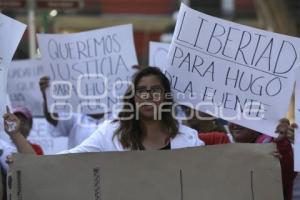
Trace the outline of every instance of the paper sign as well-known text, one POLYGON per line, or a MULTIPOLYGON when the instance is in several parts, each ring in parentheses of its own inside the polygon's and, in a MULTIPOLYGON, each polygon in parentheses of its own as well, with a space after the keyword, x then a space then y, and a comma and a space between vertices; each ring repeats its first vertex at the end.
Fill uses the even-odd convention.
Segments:
MULTIPOLYGON (((300 172, 300 135, 300 129, 296 127, 294 135, 295 133, 294 152, 294 170, 298 172, 300 172)), ((295 122, 299 127, 300 123, 300 82, 299 78, 296 80, 295 95, 295 122)), ((300 69, 297 69, 296 71, 296 75, 298 78, 300 74, 300 69)))
POLYGON ((175 98, 181 103, 196 108, 196 109, 269 135, 275 136, 274 132, 280 118, 284 117, 287 111, 293 88, 294 80, 294 69, 300 65, 300 40, 296 38, 269 32, 249 27, 206 15, 197 11, 193 10, 182 4, 179 13, 173 38, 168 57, 168 68, 166 74, 171 81, 172 87, 175 93, 175 98))
POLYGON ((66 137, 55 137, 55 132, 54 134, 55 129, 51 129, 46 119, 42 118, 34 118, 33 122, 33 126, 29 135, 28 140, 33 143, 37 144, 41 146, 45 155, 51 155, 68 149, 68 138, 66 137))
POLYGON ((114 200, 118 199, 127 200, 139 199, 148 200, 161 199, 166 200, 183 199, 198 199, 209 200, 222 199, 239 200, 246 199, 265 200, 269 199, 276 200, 283 200, 280 166, 279 161, 269 153, 274 151, 274 144, 259 145, 255 144, 228 144, 170 151, 148 151, 97 153, 38 157, 33 155, 16 155, 8 179, 12 181, 8 193, 12 200, 41 200, 65 199, 80 200, 84 199, 107 200, 114 200))
POLYGON ((170 46, 170 44, 158 42, 150 42, 149 57, 149 65, 151 66, 158 67, 163 70, 165 70, 167 65, 167 57, 170 46))
MULTIPOLYGON (((0 78, 1 82, 0 87, 0 113, 1 117, 4 114, 5 110, 7 90, 7 79, 8 67, 10 63, 18 45, 25 30, 26 27, 27 26, 19 22, 0 13, 0 42, 1 46, 0 51, 0 78)), ((0 125, 0 129, 2 127, 3 129, 3 124, 1 121, 0 125)))
POLYGON ((137 60, 134 46, 132 25, 122 25, 113 27, 85 32, 64 35, 60 34, 38 34, 38 41, 42 56, 43 63, 45 63, 46 73, 50 75, 51 81, 51 86, 47 93, 48 99, 48 107, 51 112, 63 112, 67 113, 71 112, 84 113, 101 113, 113 110, 113 106, 120 101, 120 100, 131 81, 131 77, 134 72, 132 66, 137 64, 137 60))
POLYGON ((21 61, 14 61, 10 64, 8 74, 8 93, 13 107, 21 106, 26 107, 30 110, 33 116, 44 116, 43 109, 43 100, 41 92, 39 86, 39 81, 41 77, 45 75, 43 66, 40 60, 23 60, 21 61))

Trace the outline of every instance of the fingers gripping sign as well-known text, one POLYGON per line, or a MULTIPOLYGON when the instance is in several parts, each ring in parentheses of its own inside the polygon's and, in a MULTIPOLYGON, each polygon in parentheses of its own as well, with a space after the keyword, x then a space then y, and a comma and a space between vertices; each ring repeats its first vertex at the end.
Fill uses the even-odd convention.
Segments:
POLYGON ((49 86, 50 82, 50 78, 48 76, 44 76, 43 78, 42 76, 39 82, 39 84, 41 92, 45 92, 45 91, 49 86))
POLYGON ((293 144, 294 140, 294 133, 296 128, 297 130, 298 126, 298 125, 294 123, 291 124, 289 120, 285 118, 282 118, 279 122, 278 126, 276 128, 276 133, 278 133, 279 134, 277 138, 274 140, 279 141, 285 139, 289 139, 293 144))
POLYGON ((20 128, 20 121, 17 116, 10 112, 10 110, 8 106, 6 106, 6 112, 7 110, 6 115, 5 113, 3 117, 4 119, 4 126, 5 130, 9 135, 19 132, 20 128))

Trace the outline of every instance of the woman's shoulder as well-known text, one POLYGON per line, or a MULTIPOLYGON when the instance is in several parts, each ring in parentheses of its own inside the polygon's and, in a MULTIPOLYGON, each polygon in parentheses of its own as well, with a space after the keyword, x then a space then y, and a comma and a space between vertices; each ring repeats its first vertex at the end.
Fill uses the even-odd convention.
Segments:
POLYGON ((182 124, 179 124, 179 128, 178 133, 174 139, 172 140, 171 145, 172 149, 190 147, 200 146, 204 145, 204 142, 198 138, 198 134, 197 131, 189 127, 182 124))
POLYGON ((111 138, 113 137, 115 132, 119 126, 119 122, 116 122, 112 120, 106 120, 99 124, 98 126, 94 132, 91 134, 94 136, 98 138, 98 137, 105 138, 111 138))
POLYGON ((104 121, 100 124, 99 125, 97 129, 97 131, 103 132, 108 131, 113 131, 113 132, 118 128, 120 124, 119 121, 115 120, 106 120, 104 121))
POLYGON ((185 125, 180 123, 179 126, 179 134, 192 135, 197 135, 198 133, 196 130, 189 127, 185 125))

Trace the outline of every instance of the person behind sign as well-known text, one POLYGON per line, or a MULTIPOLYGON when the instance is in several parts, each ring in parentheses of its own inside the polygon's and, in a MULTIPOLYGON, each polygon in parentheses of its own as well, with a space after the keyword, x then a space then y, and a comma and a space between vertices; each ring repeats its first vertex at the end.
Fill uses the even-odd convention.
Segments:
POLYGON ((293 149, 291 143, 293 142, 294 134, 294 128, 298 128, 296 124, 290 124, 288 119, 284 118, 280 120, 279 124, 276 128, 276 133, 280 134, 277 138, 273 138, 267 135, 260 133, 256 131, 233 123, 229 123, 229 127, 230 133, 233 137, 233 141, 239 143, 261 143, 259 144, 267 143, 271 143, 271 142, 275 143, 277 147, 277 151, 275 154, 280 160, 282 176, 283 191, 285 200, 292 200, 293 187, 293 183, 295 176, 293 164, 294 164, 293 149))
POLYGON ((276 132, 279 133, 278 138, 273 138, 267 135, 263 134, 251 129, 233 123, 229 123, 229 134, 222 128, 224 127, 220 127, 214 122, 215 118, 206 114, 200 112, 192 109, 192 108, 187 107, 184 109, 188 118, 185 122, 188 126, 190 126, 194 128, 198 131, 198 135, 201 140, 205 142, 205 145, 211 145, 233 143, 268 143, 273 142, 276 144, 278 152, 275 153, 275 156, 279 157, 281 165, 284 197, 285 200, 291 200, 292 198, 293 181, 295 177, 295 174, 293 170, 293 150, 291 144, 293 140, 294 132, 294 128, 296 128, 296 124, 290 124, 289 120, 284 118, 280 120, 278 125, 276 128, 276 132))
POLYGON ((146 67, 137 72, 133 78, 133 87, 129 87, 123 98, 123 108, 119 114, 118 119, 111 121, 106 121, 88 138, 78 146, 74 148, 60 153, 75 153, 88 152, 111 151, 140 150, 150 150, 171 149, 200 146, 205 145, 197 136, 197 132, 189 127, 179 124, 172 113, 171 110, 174 104, 171 94, 170 83, 164 74, 157 67, 146 67))
POLYGON ((219 119, 216 118, 208 114, 198 111, 187 106, 182 106, 182 110, 184 111, 186 120, 183 120, 183 123, 190 127, 198 131, 198 136, 201 140, 205 142, 206 145, 223 144, 231 143, 230 142, 230 138, 227 133, 226 129, 224 125, 220 123, 219 119))
POLYGON ((85 115, 80 114, 72 113, 70 118, 65 120, 58 119, 65 114, 61 113, 50 113, 48 109, 47 104, 46 90, 49 86, 50 80, 48 76, 43 76, 45 77, 41 77, 39 83, 41 92, 43 97, 44 103, 43 102, 44 115, 46 119, 56 130, 50 131, 54 137, 64 136, 68 137, 68 149, 72 148, 78 145, 87 138, 91 135, 91 133, 95 131, 98 125, 104 121, 104 113, 85 115))
MULTIPOLYGON (((32 114, 27 108, 23 107, 15 107, 12 114, 7 106, 7 113, 3 115, 4 121, 4 127, 5 131, 10 137, 12 143, 10 143, 0 140, 0 145, 3 151, 0 159, 0 163, 2 170, 3 175, 5 176, 8 170, 7 159, 11 159, 11 155, 16 152, 21 153, 35 154, 39 155, 43 155, 43 150, 39 145, 30 143, 27 139, 30 133, 32 127, 33 121, 32 114)), ((6 190, 6 179, 4 179, 4 190, 6 190)), ((3 199, 7 199, 5 195, 3 199)), ((6 192, 3 193, 6 195, 6 192)))
POLYGON ((16 147, 19 153, 34 153, 38 155, 43 155, 43 151, 41 147, 37 144, 34 144, 27 141, 27 139, 29 135, 32 128, 33 122, 33 118, 31 113, 27 108, 23 107, 17 107, 13 108, 13 112, 12 114, 7 106, 7 113, 3 115, 4 121, 4 127, 5 131, 10 137, 13 143, 16 147))

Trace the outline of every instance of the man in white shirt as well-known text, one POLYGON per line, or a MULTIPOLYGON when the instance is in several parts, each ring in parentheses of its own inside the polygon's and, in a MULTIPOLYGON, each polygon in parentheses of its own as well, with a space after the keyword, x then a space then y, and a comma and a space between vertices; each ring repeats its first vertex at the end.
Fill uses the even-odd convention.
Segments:
POLYGON ((104 118, 94 118, 89 115, 84 115, 73 113, 70 119, 64 120, 58 120, 56 125, 55 128, 56 130, 52 132, 52 135, 56 137, 63 136, 68 137, 68 149, 70 149, 78 145, 92 134, 103 121, 104 118))
POLYGON ((41 78, 39 83, 40 87, 44 101, 44 113, 46 120, 56 129, 50 132, 54 137, 64 136, 68 137, 68 148, 70 149, 78 145, 87 138, 97 129, 98 125, 103 122, 106 115, 102 113, 90 115, 85 115, 73 113, 72 112, 71 117, 65 117, 69 119, 59 120, 62 116, 62 119, 65 118, 63 113, 49 113, 47 106, 46 90, 49 86, 50 81, 49 77, 46 76, 41 78))

